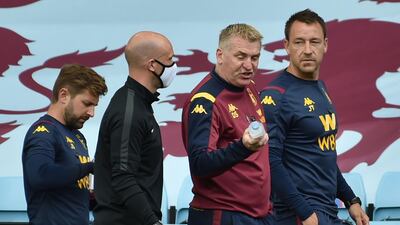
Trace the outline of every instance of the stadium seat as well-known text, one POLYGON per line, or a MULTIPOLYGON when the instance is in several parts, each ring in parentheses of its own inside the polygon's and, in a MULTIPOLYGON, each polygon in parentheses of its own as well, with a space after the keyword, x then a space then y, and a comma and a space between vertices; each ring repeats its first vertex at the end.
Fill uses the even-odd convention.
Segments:
POLYGON ((399 225, 399 222, 397 221, 370 221, 370 225, 399 225))
POLYGON ((0 177, 0 223, 8 223, 19 224, 28 223, 27 209, 25 197, 23 181, 23 177, 17 176, 19 177, 0 177))
POLYGON ((393 220, 400 221, 400 172, 387 172, 383 174, 383 175, 378 186, 375 199, 375 207, 373 215, 373 219, 377 221, 388 221, 393 220))
POLYGON ((187 223, 188 219, 189 208, 189 204, 192 200, 193 198, 192 188, 193 186, 192 181, 190 176, 187 176, 184 180, 180 188, 178 197, 177 201, 176 212, 176 218, 175 223, 178 224, 187 223))
MULTIPOLYGON (((349 172, 351 173, 343 173, 343 176, 348 184, 352 189, 356 196, 360 197, 360 198, 362 202, 362 207, 364 211, 366 211, 366 207, 368 204, 366 200, 366 194, 364 185, 363 180, 360 174, 359 173, 355 173, 349 172)), ((352 221, 347 209, 346 209, 344 204, 341 200, 337 199, 336 198, 336 202, 338 206, 338 217, 343 220, 352 221)))
POLYGON ((167 192, 165 186, 163 186, 162 199, 161 207, 162 217, 162 222, 163 224, 167 224, 169 221, 169 212, 167 192))

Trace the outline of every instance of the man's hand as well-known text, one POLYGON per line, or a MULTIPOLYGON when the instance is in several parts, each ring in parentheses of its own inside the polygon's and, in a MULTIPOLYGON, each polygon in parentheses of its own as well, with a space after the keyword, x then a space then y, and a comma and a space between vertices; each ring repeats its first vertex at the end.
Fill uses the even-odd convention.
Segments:
POLYGON ((352 218, 356 223, 356 225, 369 225, 369 218, 361 207, 360 204, 356 203, 357 204, 352 204, 348 210, 350 215, 352 218))
POLYGON ((244 132, 242 139, 242 142, 246 148, 252 151, 257 151, 263 146, 266 144, 269 138, 267 132, 264 136, 257 138, 253 139, 249 134, 248 127, 244 132))
POLYGON ((318 223, 318 218, 315 212, 305 220, 303 221, 302 222, 303 225, 318 225, 319 221, 318 223))

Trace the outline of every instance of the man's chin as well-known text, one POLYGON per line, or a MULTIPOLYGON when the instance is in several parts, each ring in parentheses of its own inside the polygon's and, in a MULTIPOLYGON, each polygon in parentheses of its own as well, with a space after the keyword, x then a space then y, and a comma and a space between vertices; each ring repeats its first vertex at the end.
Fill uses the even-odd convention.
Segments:
POLYGON ((305 66, 301 67, 301 72, 308 74, 312 74, 316 72, 317 68, 314 66, 305 66))
POLYGON ((84 123, 79 122, 75 122, 77 123, 67 125, 68 128, 73 129, 81 129, 82 128, 84 123))

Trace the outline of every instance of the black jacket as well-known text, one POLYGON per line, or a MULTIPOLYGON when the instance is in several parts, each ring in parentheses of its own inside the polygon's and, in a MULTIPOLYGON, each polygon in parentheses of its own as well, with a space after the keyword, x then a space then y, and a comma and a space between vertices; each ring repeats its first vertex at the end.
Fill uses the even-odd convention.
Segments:
POLYGON ((95 194, 98 205, 94 208, 95 225, 105 224, 110 225, 129 224, 146 225, 153 224, 161 218, 161 204, 163 180, 163 155, 160 129, 154 117, 151 104, 158 99, 158 93, 152 93, 132 78, 128 77, 126 84, 116 92, 110 102, 102 119, 98 138, 98 142, 95 157, 95 194))

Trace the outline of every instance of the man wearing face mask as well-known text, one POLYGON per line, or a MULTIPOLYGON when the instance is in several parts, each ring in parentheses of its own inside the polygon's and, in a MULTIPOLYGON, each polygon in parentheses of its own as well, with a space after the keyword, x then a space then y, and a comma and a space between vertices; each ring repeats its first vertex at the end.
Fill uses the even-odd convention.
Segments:
POLYGON ((137 33, 131 37, 125 49, 125 55, 129 68, 129 75, 125 84, 114 95, 103 117, 100 128, 95 158, 95 179, 94 183, 97 205, 94 209, 94 224, 99 225, 122 225, 126 224, 147 225, 160 224, 161 214, 160 210, 161 206, 163 179, 163 155, 160 129, 154 117, 154 113, 151 104, 159 99, 157 89, 169 87, 178 69, 173 59, 173 48, 169 40, 164 36, 158 33, 146 31, 137 33))

